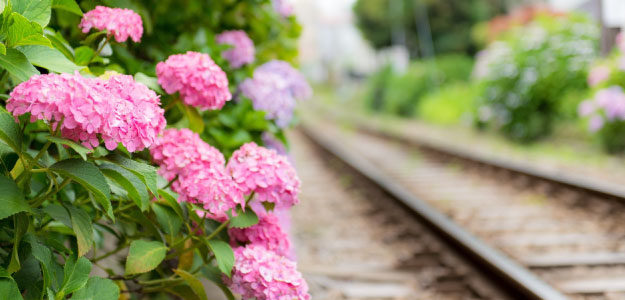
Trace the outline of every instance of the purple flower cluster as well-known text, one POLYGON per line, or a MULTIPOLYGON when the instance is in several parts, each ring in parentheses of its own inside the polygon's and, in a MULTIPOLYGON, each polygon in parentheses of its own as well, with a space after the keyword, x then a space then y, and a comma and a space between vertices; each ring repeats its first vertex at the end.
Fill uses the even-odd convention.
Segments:
POLYGON ((247 79, 239 85, 243 95, 251 99, 255 109, 265 111, 268 119, 273 119, 279 127, 286 127, 290 123, 298 100, 302 100, 311 97, 312 93, 312 89, 306 80, 303 75, 286 62, 275 60, 264 64, 256 69, 252 78, 247 79))
POLYGON ((15 87, 7 101, 6 108, 16 117, 30 112, 32 122, 38 119, 47 121, 55 128, 60 123, 62 136, 80 143, 89 148, 98 146, 100 137, 104 142, 107 149, 114 150, 121 142, 130 152, 139 151, 153 144, 166 125, 163 109, 160 108, 160 99, 154 92, 128 75, 113 75, 107 80, 99 78, 85 78, 78 74, 47 74, 34 76, 15 87))
POLYGON ((595 99, 583 101, 577 110, 580 115, 585 117, 590 116, 590 130, 594 132, 599 130, 604 126, 605 122, 624 121, 625 119, 625 94, 620 86, 611 86, 611 87, 598 91, 594 98, 595 99))
POLYGON ((230 31, 225 31, 218 35, 216 38, 217 43, 222 44, 227 44, 232 46, 232 48, 227 50, 222 53, 223 57, 228 60, 232 68, 239 68, 246 64, 252 63, 255 58, 255 48, 253 42, 243 30, 232 30, 230 31))
POLYGON ((198 107, 204 109, 219 109, 223 107, 226 101, 229 101, 232 97, 228 87, 228 79, 226 73, 206 54, 190 51, 185 54, 179 54, 170 56, 165 62, 158 63, 156 67, 156 71, 159 83, 167 93, 171 94, 177 92, 179 92, 183 102, 188 105, 198 107))
POLYGON ((143 33, 143 26, 141 17, 136 13, 130 9, 112 8, 102 6, 98 6, 94 9, 84 14, 79 26, 82 30, 83 33, 87 33, 93 28, 100 30, 106 30, 109 34, 114 36, 116 41, 120 43, 126 41, 129 37, 135 42, 139 42, 143 33))

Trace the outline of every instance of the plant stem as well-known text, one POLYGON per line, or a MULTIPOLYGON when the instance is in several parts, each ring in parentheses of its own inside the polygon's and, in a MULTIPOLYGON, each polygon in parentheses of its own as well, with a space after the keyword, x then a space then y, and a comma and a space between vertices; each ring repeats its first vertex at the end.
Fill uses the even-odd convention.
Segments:
POLYGON ((176 175, 172 180, 168 182, 168 184, 164 187, 162 188, 163 190, 169 188, 173 183, 175 181, 178 179, 178 175, 176 175))
POLYGON ((97 262, 108 257, 117 253, 127 247, 127 243, 125 242, 121 244, 116 248, 110 252, 107 253, 95 258, 91 261, 96 262, 97 262))
POLYGON ((91 64, 95 58, 99 55, 105 46, 109 43, 111 36, 110 34, 107 34, 106 40, 101 44, 99 48, 95 51, 88 64, 91 64))
POLYGON ((225 228, 227 227, 230 221, 231 220, 227 220, 223 223, 209 235, 206 239, 209 240, 215 237, 220 232, 225 228))

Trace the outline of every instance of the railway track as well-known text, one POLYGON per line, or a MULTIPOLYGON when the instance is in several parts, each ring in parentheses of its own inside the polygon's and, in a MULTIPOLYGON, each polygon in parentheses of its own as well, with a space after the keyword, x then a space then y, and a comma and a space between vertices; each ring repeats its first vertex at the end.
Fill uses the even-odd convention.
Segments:
POLYGON ((398 140, 387 135, 370 134, 361 130, 342 130, 327 122, 308 122, 304 129, 309 138, 381 187, 445 235, 459 251, 468 251, 475 265, 487 271, 489 278, 499 280, 498 285, 525 299, 625 299, 625 230, 620 227, 619 217, 625 210, 615 189, 605 190, 595 185, 576 185, 574 181, 557 180, 516 168, 509 169, 501 164, 490 164, 482 160, 476 162, 470 157, 414 141, 398 140), (445 229, 447 222, 438 220, 452 220, 461 226, 451 229, 445 229), (462 239, 463 234, 476 236, 480 239, 462 239), (479 251, 486 244, 487 251, 479 251), (454 232, 465 232, 455 237, 454 232))

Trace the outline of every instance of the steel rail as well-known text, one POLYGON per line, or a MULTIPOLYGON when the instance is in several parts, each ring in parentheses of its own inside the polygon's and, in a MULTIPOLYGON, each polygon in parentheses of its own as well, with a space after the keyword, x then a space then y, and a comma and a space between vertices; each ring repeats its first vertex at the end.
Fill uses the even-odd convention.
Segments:
POLYGON ((400 133, 392 132, 371 127, 357 121, 352 123, 359 131, 384 138, 396 141, 432 152, 438 153, 487 166, 509 171, 515 173, 555 184, 604 198, 607 198, 625 202, 625 186, 606 182, 576 174, 554 171, 544 170, 525 164, 494 157, 490 157, 473 151, 461 149, 415 136, 407 136, 400 133))
POLYGON ((305 124, 301 124, 301 131, 314 143, 331 155, 339 159, 379 187, 405 207, 409 209, 412 214, 417 217, 462 257, 467 259, 471 264, 499 287, 508 293, 510 297, 517 299, 538 299, 557 300, 568 298, 537 277, 533 273, 502 253, 489 246, 473 235, 469 233, 443 214, 388 177, 376 167, 361 157, 356 155, 338 142, 327 137, 305 124))

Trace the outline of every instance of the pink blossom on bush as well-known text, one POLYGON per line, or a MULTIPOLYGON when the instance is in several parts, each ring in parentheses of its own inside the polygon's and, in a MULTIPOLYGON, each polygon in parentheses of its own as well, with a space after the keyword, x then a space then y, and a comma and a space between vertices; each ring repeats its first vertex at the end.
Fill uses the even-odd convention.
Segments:
POLYGON ((225 160, 223 156, 218 150, 201 140, 198 134, 186 129, 169 129, 164 132, 162 137, 158 139, 154 146, 149 149, 155 163, 159 165, 159 174, 169 181, 176 179, 170 187, 180 195, 179 201, 194 203, 200 205, 211 213, 207 217, 224 221, 227 217, 226 212, 240 204, 245 204, 241 191, 225 170, 225 160))
POLYGON ((224 31, 216 37, 216 41, 220 44, 227 44, 233 46, 233 48, 227 50, 222 53, 223 57, 227 60, 233 68, 239 68, 242 66, 253 62, 255 58, 255 50, 253 42, 243 30, 233 30, 231 31, 224 31))
POLYGON ((254 109, 265 111, 267 119, 273 119, 279 127, 286 127, 290 123, 298 100, 308 99, 312 94, 312 90, 303 75, 293 68, 286 62, 274 60, 267 63, 257 68, 254 72, 253 78, 247 79, 241 83, 240 88, 243 95, 251 99, 253 103, 254 109))
POLYGON ((280 255, 288 257, 291 253, 289 237, 285 229, 283 229, 279 217, 271 213, 259 213, 259 221, 256 225, 246 228, 231 228, 228 230, 231 241, 235 247, 238 243, 245 244, 250 243, 264 246, 268 250, 272 251, 280 255))
POLYGON ((279 207, 289 207, 299 202, 297 196, 299 192, 300 182, 295 170, 290 164, 286 157, 277 154, 275 150, 271 150, 257 145, 253 142, 242 145, 242 147, 234 152, 228 163, 226 168, 228 172, 244 194, 249 194, 255 192, 255 200, 274 203, 279 207))
POLYGON ((588 76, 588 84, 592 87, 593 87, 608 79, 610 76, 611 71, 609 67, 603 66, 598 66, 591 69, 588 76))
POLYGON ((109 34, 114 35, 116 41, 121 43, 126 41, 130 36, 134 42, 139 42, 143 33, 143 26, 141 17, 136 13, 130 9, 112 8, 101 6, 97 6, 96 8, 84 14, 79 26, 82 30, 83 33, 87 33, 93 28, 100 30, 106 30, 109 34))
POLYGON ((251 244, 244 247, 234 248, 235 262, 231 278, 224 276, 224 281, 230 288, 233 292, 241 295, 243 299, 254 298, 260 300, 309 300, 308 287, 306 282, 296 268, 296 263, 283 256, 277 254, 260 245, 251 244))
POLYGON ((204 109, 221 109, 227 100, 228 102, 232 97, 228 87, 228 79, 226 73, 206 54, 190 51, 185 54, 178 54, 170 56, 165 62, 158 63, 156 67, 156 71, 159 83, 167 93, 171 93, 179 92, 182 99, 185 104, 198 107, 204 109))
POLYGON ((578 108, 578 111, 581 116, 591 116, 589 125, 592 132, 596 131, 601 129, 606 122, 623 121, 625 120, 625 94, 620 86, 612 86, 611 87, 603 89, 597 92, 594 99, 582 102, 578 108))
POLYGON ((280 14, 281 16, 286 17, 293 15, 294 11, 293 5, 287 1, 289 0, 272 0, 272 4, 276 12, 280 14))
POLYGON ((85 78, 77 74, 47 74, 34 76, 15 87, 7 101, 6 108, 16 117, 30 112, 32 122, 38 119, 48 121, 55 129, 62 120, 61 133, 64 137, 81 143, 85 146, 91 148, 99 145, 98 135, 104 140, 106 148, 113 151, 120 142, 131 152, 138 151, 153 144, 156 138, 165 127, 163 111, 159 106, 160 100, 156 94, 143 85, 134 81, 131 76, 117 75, 108 80, 97 78, 85 78))

